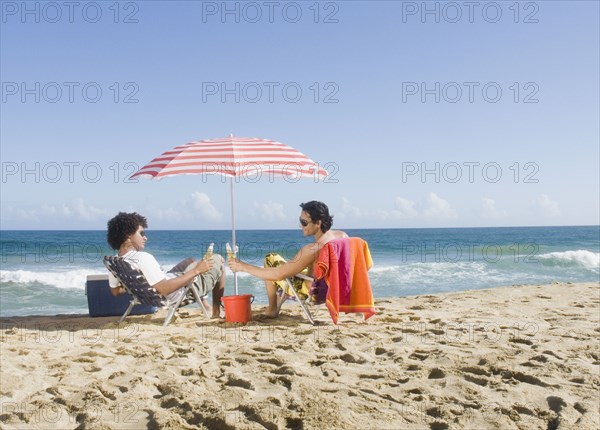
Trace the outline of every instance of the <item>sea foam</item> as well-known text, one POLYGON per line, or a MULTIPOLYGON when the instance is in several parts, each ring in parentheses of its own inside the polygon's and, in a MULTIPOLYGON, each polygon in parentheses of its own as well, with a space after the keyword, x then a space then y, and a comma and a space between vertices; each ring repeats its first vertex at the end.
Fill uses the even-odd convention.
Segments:
POLYGON ((542 254, 538 257, 541 260, 542 264, 569 267, 582 267, 588 270, 596 272, 600 272, 600 254, 585 250, 576 250, 574 251, 554 252, 542 254))
POLYGON ((87 275, 98 274, 98 272, 84 269, 78 269, 74 270, 67 270, 59 272, 42 271, 38 272, 22 270, 0 270, 0 283, 6 283, 10 282, 20 284, 27 284, 38 283, 48 285, 62 289, 84 289, 87 277, 87 275))

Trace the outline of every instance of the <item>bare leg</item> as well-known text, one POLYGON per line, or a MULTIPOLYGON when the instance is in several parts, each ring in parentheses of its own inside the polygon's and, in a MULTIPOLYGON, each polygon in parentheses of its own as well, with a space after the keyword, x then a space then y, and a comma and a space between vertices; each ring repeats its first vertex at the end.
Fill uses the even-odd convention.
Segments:
POLYGON ((225 274, 223 273, 215 286, 212 291, 212 298, 213 302, 212 311, 212 318, 216 319, 220 317, 221 298, 223 297, 225 289, 225 274))
POLYGON ((265 286, 268 298, 269 304, 267 311, 265 312, 265 316, 274 318, 278 316, 277 307, 277 285, 270 281, 265 281, 265 286))

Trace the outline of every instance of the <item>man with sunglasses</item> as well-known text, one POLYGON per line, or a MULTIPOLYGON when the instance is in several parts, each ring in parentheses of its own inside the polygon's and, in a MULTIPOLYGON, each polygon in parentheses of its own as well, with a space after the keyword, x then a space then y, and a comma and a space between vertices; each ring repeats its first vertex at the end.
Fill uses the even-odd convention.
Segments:
MULTIPOLYGON (((184 287, 193 282, 201 297, 212 290, 212 318, 220 318, 220 300, 223 295, 225 286, 224 264, 223 257, 215 253, 210 260, 200 260, 196 262, 191 258, 184 260, 168 272, 163 272, 157 260, 149 253, 143 251, 148 239, 144 229, 148 227, 146 218, 139 214, 120 212, 107 223, 107 243, 122 257, 137 269, 141 270, 149 284, 155 288, 161 295, 172 301, 176 301, 184 292, 184 287)), ((118 284, 118 280, 109 273, 109 281, 111 289, 111 293, 115 296, 125 293, 125 289, 118 284)), ((203 299, 205 307, 210 308, 209 304, 203 299)))
POLYGON ((299 220, 304 236, 314 236, 315 242, 306 245, 288 262, 271 267, 259 267, 248 264, 235 259, 229 259, 228 264, 232 271, 245 272, 264 280, 269 302, 268 308, 264 315, 272 318, 277 317, 277 289, 286 285, 280 281, 305 271, 310 277, 313 273, 313 267, 318 258, 319 252, 324 245, 333 239, 349 237, 345 232, 337 230, 331 230, 333 219, 326 204, 318 201, 309 201, 311 202, 299 204, 302 209, 299 220))

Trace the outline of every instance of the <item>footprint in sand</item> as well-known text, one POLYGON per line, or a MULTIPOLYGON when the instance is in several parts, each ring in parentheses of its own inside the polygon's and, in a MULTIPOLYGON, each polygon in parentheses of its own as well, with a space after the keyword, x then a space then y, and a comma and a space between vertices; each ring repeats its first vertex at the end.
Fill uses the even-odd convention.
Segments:
POLYGON ((110 380, 117 378, 117 377, 125 375, 126 373, 122 371, 118 371, 113 373, 107 378, 110 380))
POLYGON ((546 350, 542 352, 542 354, 549 355, 554 357, 560 360, 564 360, 564 359, 552 351, 548 350, 546 350))
POLYGON ((489 382, 486 378, 478 377, 468 374, 464 374, 463 377, 466 381, 473 383, 480 386, 487 386, 488 382, 489 382))
POLYGON ((300 429, 304 428, 304 421, 300 418, 286 418, 286 427, 284 428, 293 429, 300 429))
POLYGON ((291 390, 292 384, 292 383, 291 379, 285 376, 280 376, 276 377, 272 377, 268 379, 271 384, 277 385, 281 385, 288 389, 289 390, 291 390))
POLYGON ((222 368, 227 367, 232 367, 232 362, 227 358, 218 358, 217 361, 222 371, 225 370, 222 368))
POLYGON ((262 363, 271 364, 277 366, 281 366, 285 364, 285 362, 277 358, 268 358, 264 359, 257 359, 258 362, 262 363))
POLYGON ((264 428, 268 430, 277 430, 278 427, 276 423, 266 420, 261 417, 262 408, 255 406, 241 405, 236 409, 241 412, 242 412, 248 421, 257 423, 264 428))
POLYGON ((415 350, 408 358, 415 359, 422 361, 426 360, 429 356, 430 355, 428 351, 419 350, 415 350))
POLYGON ((550 396, 546 398, 546 400, 550 409, 560 415, 561 411, 562 411, 563 407, 567 406, 566 402, 561 398, 556 396, 550 396))
POLYGON ((251 382, 244 379, 235 377, 236 376, 229 375, 227 380, 224 385, 229 386, 236 387, 240 387, 245 389, 254 391, 255 389, 252 383, 251 382))
POLYGON ((510 370, 506 370, 501 372, 502 378, 506 381, 510 380, 514 380, 525 383, 542 387, 551 387, 552 385, 546 383, 541 380, 535 376, 526 374, 521 372, 514 372, 510 370))
POLYGON ((359 357, 356 356, 350 353, 346 353, 348 354, 344 354, 339 357, 338 358, 347 363, 363 364, 367 362, 367 360, 363 358, 359 357))
POLYGON ((509 338, 509 342, 520 344, 522 344, 530 346, 534 344, 534 342, 528 339, 520 338, 509 338))
POLYGON ((359 379, 372 379, 370 380, 381 379, 385 377, 382 375, 364 374, 360 374, 362 375, 359 375, 359 379))
MULTIPOLYGON (((296 351, 294 344, 277 344, 275 347, 275 349, 287 351, 296 351)), ((321 346, 320 342, 319 345, 321 346)))
POLYGON ((401 317, 384 316, 380 318, 380 321, 386 323, 402 323, 403 321, 401 317))
POLYGON ((282 375, 287 375, 292 376, 297 375, 297 373, 293 367, 285 365, 285 366, 278 367, 272 371, 273 374, 282 375))
POLYGON ((437 368, 433 368, 430 372, 428 378, 429 379, 442 379, 446 377, 446 376, 445 372, 441 369, 437 368))
POLYGON ((73 362, 82 363, 94 363, 96 360, 94 358, 82 356, 74 359, 73 358, 73 362))
POLYGON ((336 343, 335 347, 340 350, 342 351, 346 351, 347 349, 344 345, 340 343, 336 343))
POLYGON ((382 355, 384 354, 391 355, 392 353, 388 351, 384 348, 380 347, 376 347, 378 348, 375 348, 375 355, 382 355))
POLYGON ((588 412, 588 409, 582 404, 578 402, 577 401, 574 405, 574 409, 578 411, 582 415, 588 412))
POLYGON ((486 386, 489 381, 486 377, 490 377, 492 373, 480 367, 469 366, 460 368, 462 374, 464 379, 469 382, 476 384, 480 386, 486 386))
POLYGON ((172 344, 170 348, 176 352, 178 357, 187 357, 187 355, 195 351, 195 350, 194 346, 184 347, 179 347, 173 344, 172 344))
POLYGON ((488 371, 479 367, 469 366, 467 367, 461 367, 461 371, 463 372, 470 373, 474 375, 483 376, 492 376, 491 372, 488 371))
POLYGON ((189 377, 196 376, 203 377, 205 376, 201 368, 197 369, 191 368, 187 369, 185 369, 181 370, 181 375, 184 376, 189 377))

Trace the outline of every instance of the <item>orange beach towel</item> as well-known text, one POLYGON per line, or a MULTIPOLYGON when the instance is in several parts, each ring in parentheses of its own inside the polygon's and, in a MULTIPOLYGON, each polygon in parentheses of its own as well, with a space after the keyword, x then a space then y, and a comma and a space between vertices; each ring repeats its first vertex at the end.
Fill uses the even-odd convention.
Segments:
POLYGON ((340 312, 362 312, 366 320, 375 314, 373 295, 367 272, 373 265, 367 242, 360 238, 346 238, 331 240, 321 249, 314 272, 316 279, 324 279, 328 286, 326 305, 335 324, 337 323, 340 312))

